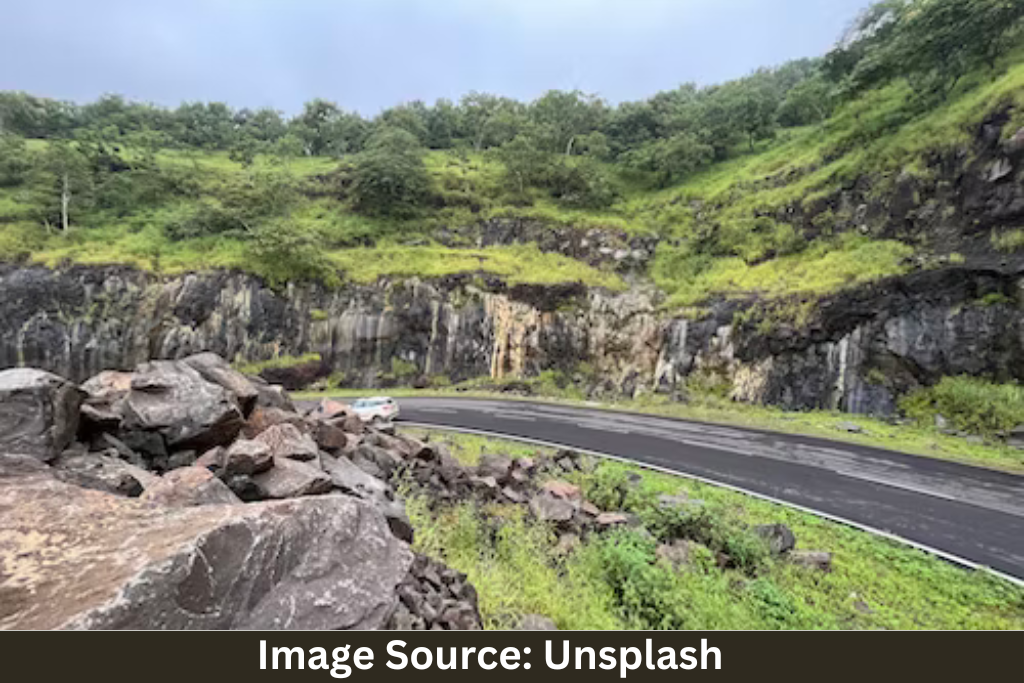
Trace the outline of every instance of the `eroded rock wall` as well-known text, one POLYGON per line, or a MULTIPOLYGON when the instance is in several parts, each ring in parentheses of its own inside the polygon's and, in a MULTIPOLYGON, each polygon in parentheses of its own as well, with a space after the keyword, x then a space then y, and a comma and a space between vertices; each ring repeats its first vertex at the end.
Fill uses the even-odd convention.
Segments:
POLYGON ((1024 339, 1020 274, 1002 269, 948 268, 915 273, 835 295, 816 306, 809 322, 799 328, 756 315, 735 316, 746 304, 722 303, 701 319, 672 318, 658 311, 656 292, 638 287, 620 294, 574 286, 512 288, 467 277, 328 289, 295 285, 276 292, 251 276, 227 272, 160 277, 120 267, 63 269, 5 266, 0 269, 0 367, 34 366, 80 381, 106 369, 128 369, 145 360, 178 358, 209 350, 236 361, 258 361, 281 355, 322 354, 325 372, 342 373, 350 386, 386 386, 441 376, 455 382, 472 378, 521 379, 554 369, 580 381, 595 396, 656 391, 683 396, 686 381, 696 372, 726 384, 734 399, 794 408, 831 408, 861 413, 891 413, 900 394, 950 374, 985 375, 999 380, 1024 379, 1024 339))

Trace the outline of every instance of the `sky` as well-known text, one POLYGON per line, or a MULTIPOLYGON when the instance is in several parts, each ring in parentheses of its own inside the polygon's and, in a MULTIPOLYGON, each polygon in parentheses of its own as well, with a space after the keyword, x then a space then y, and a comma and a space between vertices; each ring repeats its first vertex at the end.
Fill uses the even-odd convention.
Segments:
POLYGON ((530 101, 549 89, 582 90, 614 103, 641 99, 690 81, 704 86, 745 75, 757 68, 826 52, 868 0, 93 0, 20 0, 7 3, 0 14, 0 90, 22 90, 38 95, 84 102, 108 93, 173 107, 184 101, 224 101, 236 107, 272 107, 294 115, 309 98, 322 97, 370 117, 389 106, 412 100, 457 99, 473 89, 530 101))

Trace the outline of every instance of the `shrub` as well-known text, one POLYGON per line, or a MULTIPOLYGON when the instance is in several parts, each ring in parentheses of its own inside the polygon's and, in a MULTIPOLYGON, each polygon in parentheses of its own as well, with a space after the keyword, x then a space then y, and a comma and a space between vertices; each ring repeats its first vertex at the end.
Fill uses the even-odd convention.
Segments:
POLYGON ((989 436, 999 432, 1009 430, 1024 423, 1024 389, 1016 384, 999 384, 976 378, 962 376, 943 378, 937 385, 912 392, 900 402, 901 409, 910 417, 926 425, 932 424, 936 415, 941 415, 959 430, 989 436))
POLYGON ((401 129, 385 128, 371 137, 364 152, 359 155, 354 168, 351 191, 355 209, 364 214, 403 217, 411 216, 418 207, 425 203, 430 194, 430 178, 423 160, 423 150, 414 136, 401 129))

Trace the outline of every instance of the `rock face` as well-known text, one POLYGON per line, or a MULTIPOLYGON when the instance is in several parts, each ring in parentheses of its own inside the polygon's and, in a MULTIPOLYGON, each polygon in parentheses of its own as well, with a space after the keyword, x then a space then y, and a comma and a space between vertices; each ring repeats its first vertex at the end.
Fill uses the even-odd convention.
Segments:
MULTIPOLYGON (((560 371, 596 397, 652 391, 678 393, 691 373, 720 375, 738 400, 796 408, 834 408, 856 413, 892 413, 898 395, 949 374, 987 374, 1001 380, 1024 379, 1024 366, 1014 360, 1024 355, 1024 316, 1018 303, 1020 276, 999 269, 956 267, 918 273, 834 295, 822 302, 806 329, 761 324, 757 314, 742 326, 733 325, 734 314, 748 303, 718 303, 701 319, 667 318, 657 312, 657 294, 640 288, 621 294, 562 288, 479 289, 466 278, 347 287, 334 291, 297 286, 275 293, 250 276, 222 273, 163 279, 122 268, 75 268, 56 272, 38 267, 0 266, 0 367, 29 364, 81 381, 104 369, 122 370, 152 359, 182 358, 207 349, 238 359, 259 360, 278 354, 321 353, 323 372, 340 371, 351 386, 384 386, 441 375, 453 381, 479 377, 502 379, 528 378, 548 370, 560 371)), ((243 391, 235 407, 244 416, 252 403, 273 410, 292 410, 274 390, 236 375, 225 366, 209 366, 196 355, 187 366, 211 385, 243 391)), ((116 375, 106 384, 106 400, 91 392, 86 419, 100 419, 118 399, 116 375)))
POLYGON ((7 558, 0 594, 0 628, 35 629, 69 628, 74 629, 328 629, 383 627, 397 603, 396 589, 412 563, 412 552, 388 532, 383 517, 362 502, 348 497, 332 496, 248 505, 215 505, 172 510, 70 486, 45 475, 0 478, 0 556, 7 558))
POLYGON ((0 453, 28 455, 46 461, 54 460, 68 445, 76 435, 79 421, 79 410, 84 394, 79 388, 66 380, 44 371, 26 368, 0 371, 0 453))

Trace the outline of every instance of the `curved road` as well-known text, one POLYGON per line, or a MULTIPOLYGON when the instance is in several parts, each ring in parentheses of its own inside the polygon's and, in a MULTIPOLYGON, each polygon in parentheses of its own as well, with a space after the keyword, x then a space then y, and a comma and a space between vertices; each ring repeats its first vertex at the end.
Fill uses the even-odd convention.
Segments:
POLYGON ((933 459, 816 438, 690 422, 662 417, 528 402, 448 398, 409 398, 401 400, 401 421, 464 430, 479 431, 599 453, 728 486, 801 507, 891 535, 956 559, 984 566, 1024 580, 1024 477, 933 459))

